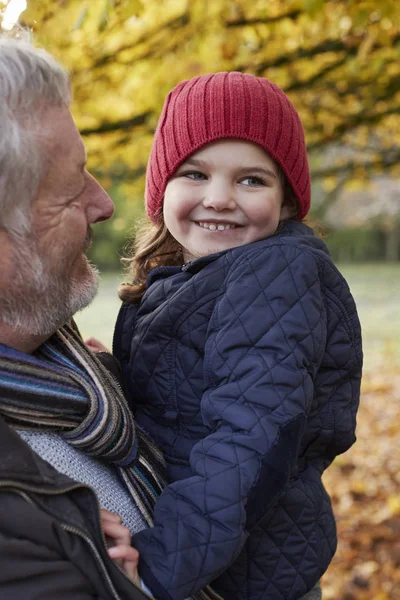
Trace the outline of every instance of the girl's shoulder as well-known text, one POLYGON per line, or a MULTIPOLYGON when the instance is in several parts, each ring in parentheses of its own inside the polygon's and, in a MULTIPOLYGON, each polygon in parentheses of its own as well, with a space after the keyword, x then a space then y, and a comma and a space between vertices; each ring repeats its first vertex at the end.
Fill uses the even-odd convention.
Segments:
POLYGON ((311 229, 303 223, 294 221, 289 221, 284 223, 278 232, 273 236, 242 246, 232 249, 226 258, 233 268, 237 267, 241 262, 254 261, 262 267, 269 268, 279 256, 288 261, 299 260, 300 256, 302 261, 317 265, 321 262, 325 262, 332 263, 328 250, 324 242, 320 238, 316 237, 311 229))
POLYGON ((250 284, 252 280, 273 286, 280 286, 284 279, 288 287, 295 289, 318 281, 322 289, 331 289, 336 295, 336 291, 340 291, 340 295, 349 293, 349 288, 343 276, 334 264, 325 243, 319 238, 315 236, 310 228, 301 222, 292 221, 285 224, 279 232, 273 236, 250 244, 233 249, 225 257, 226 263, 226 281, 241 283, 245 274, 250 284))

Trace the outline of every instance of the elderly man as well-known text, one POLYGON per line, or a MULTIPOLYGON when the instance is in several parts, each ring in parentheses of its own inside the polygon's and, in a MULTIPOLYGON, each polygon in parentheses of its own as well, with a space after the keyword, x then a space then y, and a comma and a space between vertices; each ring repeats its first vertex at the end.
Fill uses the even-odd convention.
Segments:
POLYGON ((26 42, 0 36, 0 441, 0 597, 5 599, 76 600, 140 599, 146 597, 123 572, 122 565, 135 577, 136 550, 118 544, 126 540, 127 529, 110 515, 105 515, 104 530, 117 545, 108 552, 100 521, 100 505, 121 515, 123 523, 132 533, 150 524, 153 503, 162 486, 162 459, 155 447, 136 427, 116 379, 84 345, 72 326, 66 325, 74 313, 89 304, 97 291, 98 275, 84 254, 91 241, 91 225, 109 218, 113 212, 113 202, 85 169, 86 157, 85 148, 69 111, 70 89, 67 74, 50 55, 26 42), (109 556, 125 560, 117 566, 109 556))

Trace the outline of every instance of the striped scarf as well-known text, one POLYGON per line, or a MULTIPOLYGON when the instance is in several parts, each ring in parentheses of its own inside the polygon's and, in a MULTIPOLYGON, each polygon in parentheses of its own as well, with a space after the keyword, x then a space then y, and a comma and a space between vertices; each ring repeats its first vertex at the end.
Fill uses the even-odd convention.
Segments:
POLYGON ((33 354, 26 354, 0 344, 0 412, 8 424, 13 428, 57 433, 72 446, 92 456, 114 465, 149 527, 153 524, 154 505, 165 484, 165 464, 161 453, 140 428, 134 424, 133 417, 117 381, 94 355, 88 350, 79 336, 72 327, 67 325, 59 330, 33 354))
MULTIPOLYGON (((148 525, 153 526, 154 505, 166 482, 165 464, 162 454, 148 437, 134 422, 133 417, 119 384, 93 353, 89 351, 73 327, 67 324, 58 331, 33 354, 25 354, 0 343, 0 413, 9 425, 15 429, 34 430, 57 433, 72 446, 92 456, 114 465, 148 525)), ((207 587, 192 596, 190 600, 223 600, 211 587, 207 587)))

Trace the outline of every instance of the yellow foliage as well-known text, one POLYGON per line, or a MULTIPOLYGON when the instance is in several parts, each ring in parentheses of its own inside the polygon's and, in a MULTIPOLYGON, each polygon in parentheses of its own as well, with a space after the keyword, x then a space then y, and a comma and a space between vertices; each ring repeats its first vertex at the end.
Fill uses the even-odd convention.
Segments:
POLYGON ((400 498, 397 494, 396 496, 392 495, 388 497, 388 505, 393 515, 400 515, 400 498))
POLYGON ((324 475, 325 484, 331 496, 338 526, 339 543, 337 553, 323 580, 323 597, 327 600, 345 599, 350 600, 400 600, 400 550, 399 537, 400 515, 400 465, 399 454, 395 449, 399 447, 400 440, 399 413, 400 391, 400 380, 397 367, 386 364, 384 368, 370 370, 364 377, 359 413, 357 419, 357 443, 343 457, 338 457, 324 475))
MULTIPOLYGON (((111 177, 116 164, 124 163, 130 172, 144 171, 152 136, 165 95, 180 80, 199 74, 221 70, 239 70, 269 77, 286 90, 302 117, 311 154, 315 156, 332 143, 354 145, 361 154, 356 157, 368 166, 353 174, 353 178, 363 182, 369 175, 399 164, 400 120, 400 3, 393 0, 378 3, 374 0, 255 0, 170 0, 160 4, 159 0, 67 0, 28 0, 28 9, 23 15, 23 21, 35 31, 37 40, 59 58, 71 73, 74 93, 73 111, 90 151, 90 167, 104 170, 111 177)), ((324 181, 328 190, 333 179, 324 181)), ((142 177, 138 187, 144 189, 142 177)))
POLYGON ((329 192, 330 191, 334 190, 337 186, 337 178, 332 176, 333 177, 326 177, 323 181, 323 186, 325 190, 329 192))

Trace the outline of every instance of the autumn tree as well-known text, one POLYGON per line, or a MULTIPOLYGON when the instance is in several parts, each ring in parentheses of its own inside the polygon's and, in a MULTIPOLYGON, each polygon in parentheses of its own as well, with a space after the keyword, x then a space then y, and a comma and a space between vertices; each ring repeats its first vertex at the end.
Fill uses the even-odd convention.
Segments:
MULTIPOLYGON (((369 175, 383 171, 400 172, 400 3, 395 0, 268 0, 145 0, 28 0, 28 9, 22 16, 23 23, 34 30, 37 41, 52 52, 70 70, 74 91, 73 112, 87 145, 90 158, 89 166, 108 188, 112 183, 129 198, 142 198, 144 172, 153 134, 165 95, 180 80, 200 74, 222 70, 236 70, 269 77, 285 90, 299 111, 305 127, 314 181, 323 180, 330 196, 326 196, 326 205, 349 178, 364 179, 369 175)), ((138 209, 138 202, 124 204, 123 215, 138 209)), ((123 228, 123 223, 116 218, 113 228, 123 228)))

